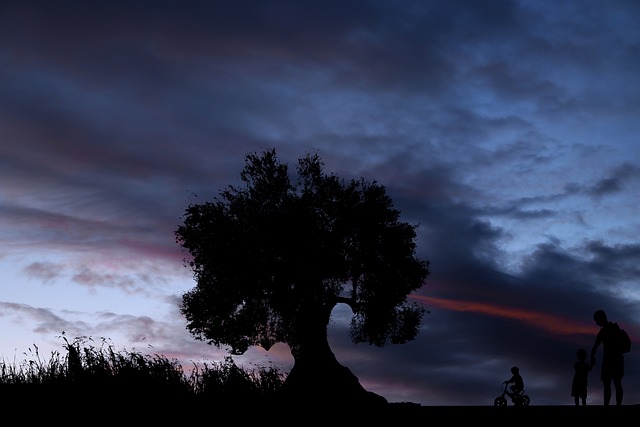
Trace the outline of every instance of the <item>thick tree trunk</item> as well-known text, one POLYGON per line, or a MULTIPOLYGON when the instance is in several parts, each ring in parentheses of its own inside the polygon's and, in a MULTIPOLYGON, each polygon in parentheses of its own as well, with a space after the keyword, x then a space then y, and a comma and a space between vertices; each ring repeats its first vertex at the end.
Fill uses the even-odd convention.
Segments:
POLYGON ((285 398, 299 403, 303 403, 351 407, 361 405, 380 405, 388 402, 385 398, 372 392, 367 391, 360 383, 358 379, 349 369, 338 362, 328 343, 326 324, 320 328, 318 324, 314 334, 308 328, 304 337, 300 344, 292 349, 294 364, 285 381, 283 389, 285 398))

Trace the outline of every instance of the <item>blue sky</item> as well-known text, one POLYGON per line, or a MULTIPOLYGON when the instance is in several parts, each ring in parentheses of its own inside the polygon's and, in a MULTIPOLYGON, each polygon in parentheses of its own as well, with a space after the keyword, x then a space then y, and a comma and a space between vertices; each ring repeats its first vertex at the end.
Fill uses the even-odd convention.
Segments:
MULTIPOLYGON (((162 354, 185 362, 222 360, 227 351, 193 341, 178 310, 181 294, 195 285, 174 235, 186 207, 193 201, 209 201, 228 185, 238 183, 246 154, 275 148, 280 159, 292 165, 305 154, 318 152, 328 171, 347 179, 364 177, 384 185, 405 221, 418 224, 418 254, 430 260, 431 273, 422 289, 409 297, 425 304, 429 312, 415 341, 379 348, 350 342, 345 328, 350 312, 337 307, 329 330, 332 347, 339 361, 352 370, 366 388, 394 401, 409 401, 426 405, 491 405, 513 365, 519 366, 532 404, 574 404, 570 393, 576 349, 590 348, 598 331, 591 314, 602 308, 640 343, 640 222, 638 218, 640 171, 640 4, 635 1, 330 1, 23 1, 0 5, 0 277, 0 356, 9 362, 32 358, 35 346, 43 357, 62 349, 62 337, 90 337, 98 347, 104 339, 116 348, 162 354)), ((287 346, 279 345, 267 352, 256 347, 235 360, 247 366, 275 364, 285 370, 292 366, 287 346)), ((626 357, 625 403, 640 403, 640 351, 636 349, 626 357)), ((589 378, 589 404, 602 404, 599 364, 589 378)))

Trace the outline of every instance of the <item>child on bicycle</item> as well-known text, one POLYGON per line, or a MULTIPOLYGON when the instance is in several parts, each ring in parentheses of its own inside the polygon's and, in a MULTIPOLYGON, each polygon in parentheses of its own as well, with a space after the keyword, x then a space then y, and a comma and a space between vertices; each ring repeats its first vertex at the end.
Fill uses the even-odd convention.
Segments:
POLYGON ((512 377, 509 379, 504 381, 503 384, 514 384, 510 386, 511 393, 506 392, 512 399, 516 396, 523 392, 524 388, 524 384, 523 377, 520 375, 518 366, 513 366, 511 369, 512 377))

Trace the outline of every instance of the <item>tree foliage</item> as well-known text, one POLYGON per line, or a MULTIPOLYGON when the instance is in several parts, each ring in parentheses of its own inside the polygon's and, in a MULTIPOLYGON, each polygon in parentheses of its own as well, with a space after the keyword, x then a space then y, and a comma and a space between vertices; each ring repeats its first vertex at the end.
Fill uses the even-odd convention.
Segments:
POLYGON ((185 261, 194 273, 196 286, 183 294, 180 308, 187 321, 187 328, 195 338, 217 346, 229 345, 232 354, 241 354, 254 344, 268 349, 277 342, 288 343, 295 359, 324 345, 333 307, 340 303, 349 304, 353 313, 349 334, 353 342, 383 346, 389 343, 403 343, 415 338, 426 309, 419 304, 407 301, 407 296, 421 287, 429 273, 429 262, 416 256, 416 226, 400 221, 400 212, 394 206, 384 186, 363 179, 346 181, 324 171, 324 165, 316 153, 298 160, 296 175, 293 180, 287 165, 279 161, 275 149, 247 155, 239 186, 229 186, 210 202, 189 204, 176 233, 176 242, 190 253, 185 261))

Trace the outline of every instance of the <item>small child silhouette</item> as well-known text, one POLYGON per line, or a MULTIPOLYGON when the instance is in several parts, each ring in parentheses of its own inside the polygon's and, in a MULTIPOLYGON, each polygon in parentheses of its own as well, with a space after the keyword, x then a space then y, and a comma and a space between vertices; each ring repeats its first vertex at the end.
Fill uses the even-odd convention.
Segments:
POLYGON ((516 365, 511 368, 512 377, 504 382, 504 384, 508 384, 513 383, 510 387, 512 393, 508 394, 512 399, 519 394, 524 390, 524 382, 522 377, 519 372, 519 369, 516 365))
POLYGON ((587 357, 587 351, 583 348, 577 349, 577 360, 574 365, 574 374, 572 382, 571 396, 573 396, 575 405, 579 406, 581 400, 583 406, 586 406, 588 375, 594 365, 586 361, 587 357))

